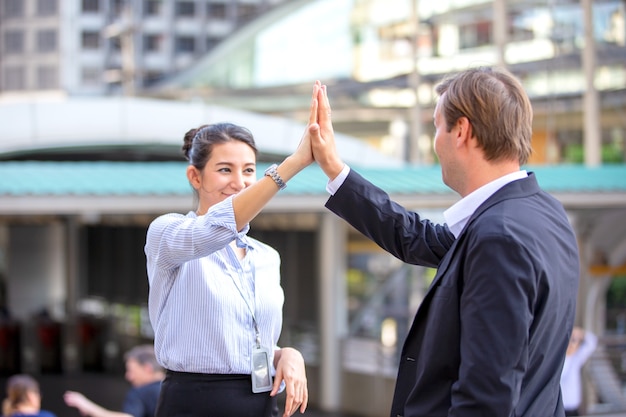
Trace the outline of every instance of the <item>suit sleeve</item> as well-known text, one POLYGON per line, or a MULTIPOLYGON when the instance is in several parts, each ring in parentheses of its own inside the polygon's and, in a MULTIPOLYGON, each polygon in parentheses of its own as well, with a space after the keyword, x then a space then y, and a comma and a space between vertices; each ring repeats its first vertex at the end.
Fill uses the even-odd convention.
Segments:
POLYGON ((345 220, 363 234, 375 242, 385 250, 406 263, 433 267, 437 266, 454 241, 454 236, 445 225, 436 225, 425 219, 421 219, 417 213, 409 211, 391 200, 388 194, 365 179, 352 169, 347 178, 334 195, 330 197, 326 204, 327 208, 345 220))

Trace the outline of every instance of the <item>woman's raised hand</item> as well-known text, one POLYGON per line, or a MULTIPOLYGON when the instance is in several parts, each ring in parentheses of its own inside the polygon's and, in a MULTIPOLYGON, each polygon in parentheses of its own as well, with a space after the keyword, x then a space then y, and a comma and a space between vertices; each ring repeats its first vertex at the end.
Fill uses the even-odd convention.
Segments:
POLYGON ((327 86, 319 84, 319 81, 315 84, 320 86, 317 91, 317 101, 318 105, 316 110, 317 120, 316 124, 309 123, 309 130, 311 138, 311 146, 314 158, 328 177, 332 180, 342 171, 344 164, 337 152, 331 118, 331 109, 327 93, 327 86))
POLYGON ((318 120, 318 102, 319 92, 321 89, 321 85, 319 81, 316 81, 313 87, 313 90, 310 107, 310 111, 308 123, 297 149, 292 156, 297 159, 298 163, 303 167, 310 165, 313 161, 313 155, 311 147, 311 133, 312 129, 317 130, 317 126, 318 120))

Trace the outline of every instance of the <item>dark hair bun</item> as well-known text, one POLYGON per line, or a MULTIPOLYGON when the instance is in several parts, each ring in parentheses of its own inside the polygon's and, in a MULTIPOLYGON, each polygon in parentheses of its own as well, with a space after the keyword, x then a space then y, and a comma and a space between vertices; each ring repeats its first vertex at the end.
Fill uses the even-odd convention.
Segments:
POLYGON ((190 160, 189 154, 190 154, 193 144, 193 140, 198 132, 198 131, 207 126, 208 125, 202 125, 197 128, 193 128, 186 132, 184 136, 182 150, 184 155, 187 160, 190 160))

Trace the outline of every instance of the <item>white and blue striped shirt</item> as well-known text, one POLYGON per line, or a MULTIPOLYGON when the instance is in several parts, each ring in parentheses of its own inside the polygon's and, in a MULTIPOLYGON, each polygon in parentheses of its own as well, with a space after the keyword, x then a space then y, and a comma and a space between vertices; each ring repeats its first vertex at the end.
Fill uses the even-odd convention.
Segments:
POLYGON ((271 352, 270 363, 273 367, 273 356, 281 332, 284 294, 280 284, 280 257, 276 250, 246 235, 249 225, 241 232, 237 233, 231 197, 210 208, 204 216, 198 216, 194 213, 162 215, 152 222, 148 229, 145 249, 150 290, 149 295, 149 315, 155 334, 155 353, 160 364, 165 368, 174 371, 219 374, 251 374, 251 357, 256 337, 253 314, 259 327, 261 344, 271 352), (229 244, 233 240, 247 251, 244 259, 239 260, 229 244))

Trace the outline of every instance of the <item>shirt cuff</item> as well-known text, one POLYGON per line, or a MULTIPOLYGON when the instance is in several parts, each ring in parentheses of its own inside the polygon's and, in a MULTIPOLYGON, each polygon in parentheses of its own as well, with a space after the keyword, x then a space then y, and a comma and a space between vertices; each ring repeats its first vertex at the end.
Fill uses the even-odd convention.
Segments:
POLYGON ((222 201, 215 204, 208 209, 207 214, 211 214, 208 218, 213 222, 217 221, 221 223, 221 225, 227 227, 232 230, 240 237, 247 234, 250 228, 249 222, 239 232, 236 228, 236 221, 232 201, 234 196, 230 196, 222 201))
POLYGON ((326 188, 326 190, 333 196, 336 192, 344 182, 348 175, 350 171, 350 167, 346 164, 345 164, 341 172, 333 179, 328 181, 326 188))

